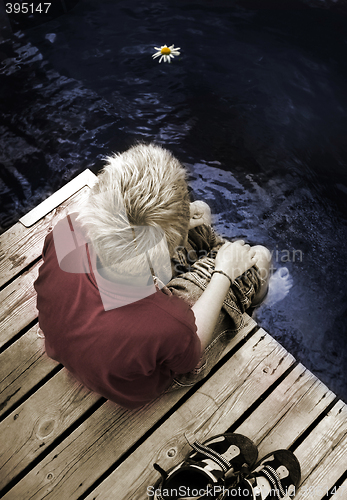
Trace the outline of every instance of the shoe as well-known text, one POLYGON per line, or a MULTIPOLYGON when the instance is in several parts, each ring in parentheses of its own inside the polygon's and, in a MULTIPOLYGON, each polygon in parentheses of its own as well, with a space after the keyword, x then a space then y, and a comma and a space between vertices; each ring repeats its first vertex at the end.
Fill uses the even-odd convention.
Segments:
POLYGON ((300 465, 294 454, 288 450, 278 450, 267 455, 257 463, 253 471, 239 474, 232 486, 229 486, 228 491, 224 491, 224 495, 220 496, 220 500, 231 497, 237 500, 245 499, 250 500, 266 500, 270 499, 283 500, 288 500, 293 498, 300 483, 301 477, 300 465))
POLYGON ((255 464, 258 454, 255 444, 248 438, 239 434, 225 433, 213 437, 202 443, 195 441, 191 446, 193 450, 184 461, 167 472, 162 469, 158 464, 154 464, 154 468, 159 471, 162 477, 154 487, 155 493, 154 500, 204 499, 217 500, 223 490, 228 476, 234 477, 234 474, 238 471, 251 468, 255 464))

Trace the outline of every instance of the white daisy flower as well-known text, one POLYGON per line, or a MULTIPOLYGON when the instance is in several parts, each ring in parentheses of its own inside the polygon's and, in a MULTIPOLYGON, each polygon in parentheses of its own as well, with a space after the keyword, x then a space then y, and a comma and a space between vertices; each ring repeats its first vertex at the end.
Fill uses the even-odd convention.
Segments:
POLYGON ((174 45, 167 47, 167 45, 165 45, 158 48, 159 47, 154 47, 157 51, 156 53, 151 56, 154 58, 156 58, 160 56, 159 63, 161 63, 162 59, 166 62, 171 62, 171 58, 175 58, 173 57, 176 56, 180 55, 180 52, 177 51, 181 49, 179 47, 174 49, 174 45))

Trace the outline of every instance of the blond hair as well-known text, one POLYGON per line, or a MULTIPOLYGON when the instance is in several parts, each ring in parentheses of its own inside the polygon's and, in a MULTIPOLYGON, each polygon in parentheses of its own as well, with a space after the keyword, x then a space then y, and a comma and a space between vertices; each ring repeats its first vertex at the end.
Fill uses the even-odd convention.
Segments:
POLYGON ((81 207, 78 220, 84 229, 103 266, 118 273, 132 276, 145 274, 148 270, 148 258, 153 262, 163 262, 163 253, 173 255, 174 249, 181 244, 188 231, 189 219, 189 201, 185 170, 178 160, 168 151, 157 145, 138 144, 121 154, 114 154, 106 159, 106 164, 98 176, 98 180, 91 190, 86 202, 81 207))

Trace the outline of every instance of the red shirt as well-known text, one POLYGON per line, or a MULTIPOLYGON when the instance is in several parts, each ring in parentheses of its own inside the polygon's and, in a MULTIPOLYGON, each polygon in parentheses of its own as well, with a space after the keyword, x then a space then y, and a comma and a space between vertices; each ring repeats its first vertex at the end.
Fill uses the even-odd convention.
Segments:
POLYGON ((86 243, 73 216, 69 217, 57 224, 53 231, 46 236, 43 252, 43 263, 39 271, 39 276, 34 285, 37 295, 37 306, 39 313, 39 324, 45 336, 45 344, 47 355, 63 364, 75 377, 91 390, 127 408, 136 408, 156 398, 170 385, 175 373, 185 373, 194 369, 200 360, 201 344, 197 335, 194 314, 188 305, 181 299, 155 290, 154 286, 138 288, 116 284, 101 277, 96 268, 96 256, 90 245, 86 243), (67 220, 76 245, 64 259, 58 261, 56 247, 57 233, 66 231, 67 220), (111 304, 122 304, 128 295, 130 304, 115 307, 111 304), (134 294, 138 294, 139 300, 134 301, 134 294))

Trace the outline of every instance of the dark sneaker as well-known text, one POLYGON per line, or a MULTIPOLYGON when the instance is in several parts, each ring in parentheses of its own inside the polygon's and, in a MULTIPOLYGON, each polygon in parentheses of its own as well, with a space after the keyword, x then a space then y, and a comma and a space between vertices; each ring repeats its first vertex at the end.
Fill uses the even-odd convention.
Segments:
POLYGON ((288 450, 278 450, 267 455, 257 463, 254 469, 251 473, 247 472, 238 475, 233 485, 228 488, 229 491, 224 491, 224 496, 220 496, 219 500, 225 499, 231 497, 237 500, 268 500, 272 499, 281 500, 288 500, 293 498, 300 483, 301 475, 300 465, 294 454, 288 450))
POLYGON ((154 487, 155 492, 154 500, 205 499, 218 500, 225 487, 227 476, 233 477, 236 472, 253 467, 258 455, 257 449, 253 442, 248 438, 239 434, 226 433, 212 437, 203 443, 196 441, 191 444, 193 450, 183 462, 166 472, 158 465, 154 464, 155 468, 161 473, 162 477, 154 487))

